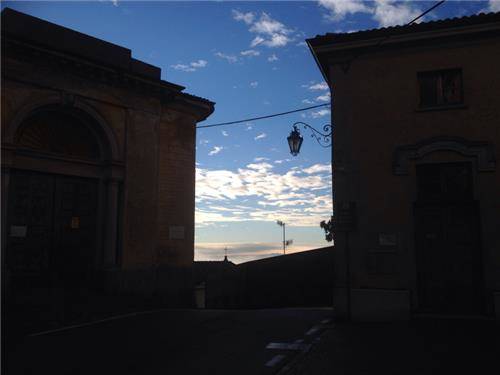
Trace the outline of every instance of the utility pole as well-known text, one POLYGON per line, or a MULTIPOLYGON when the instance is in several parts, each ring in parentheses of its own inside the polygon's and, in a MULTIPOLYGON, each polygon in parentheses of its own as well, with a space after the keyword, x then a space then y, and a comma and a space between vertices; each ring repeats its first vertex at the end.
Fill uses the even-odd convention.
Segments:
POLYGON ((282 221, 278 220, 277 223, 277 224, 283 228, 283 254, 287 253, 286 252, 286 242, 285 237, 286 239, 285 232, 285 226, 286 224, 282 221))

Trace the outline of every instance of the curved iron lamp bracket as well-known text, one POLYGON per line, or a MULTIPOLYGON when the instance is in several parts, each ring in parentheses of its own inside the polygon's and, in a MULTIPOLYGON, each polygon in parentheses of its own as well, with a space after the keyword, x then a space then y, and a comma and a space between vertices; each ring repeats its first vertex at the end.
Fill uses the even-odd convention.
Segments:
POLYGON ((319 145, 325 148, 330 147, 332 144, 334 127, 330 124, 323 125, 323 130, 325 133, 320 132, 313 127, 306 123, 298 121, 293 124, 294 129, 301 125, 306 129, 311 129, 311 137, 316 139, 319 145))

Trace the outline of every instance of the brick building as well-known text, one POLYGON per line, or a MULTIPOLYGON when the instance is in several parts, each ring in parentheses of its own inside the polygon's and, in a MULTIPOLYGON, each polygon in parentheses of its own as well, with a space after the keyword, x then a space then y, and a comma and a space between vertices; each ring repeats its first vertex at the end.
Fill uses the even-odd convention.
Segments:
POLYGON ((194 255, 195 125, 213 113, 215 103, 183 92, 184 87, 162 80, 160 68, 134 59, 130 50, 6 8, 2 12, 2 274, 6 294, 35 296, 44 302, 46 293, 69 288, 130 295, 157 295, 167 304, 187 304, 192 300, 192 266, 194 255))
POLYGON ((340 315, 350 315, 357 320, 408 318, 413 314, 477 315, 500 316, 500 171, 497 165, 500 153, 500 14, 496 13, 343 34, 328 34, 310 39, 308 43, 321 71, 332 90, 332 122, 335 126, 334 152, 336 226, 335 233, 335 273, 334 305, 340 315))

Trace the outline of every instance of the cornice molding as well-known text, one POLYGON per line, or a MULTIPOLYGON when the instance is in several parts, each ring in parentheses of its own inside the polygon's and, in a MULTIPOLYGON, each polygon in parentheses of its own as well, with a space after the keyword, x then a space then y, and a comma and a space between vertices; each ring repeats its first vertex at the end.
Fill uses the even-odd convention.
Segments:
POLYGON ((479 172, 490 172, 496 170, 495 150, 494 145, 488 142, 481 142, 469 141, 465 139, 457 137, 435 137, 410 145, 399 146, 394 150, 393 157, 393 175, 408 175, 410 161, 418 160, 433 152, 440 151, 448 151, 455 152, 466 157, 474 158, 479 172))

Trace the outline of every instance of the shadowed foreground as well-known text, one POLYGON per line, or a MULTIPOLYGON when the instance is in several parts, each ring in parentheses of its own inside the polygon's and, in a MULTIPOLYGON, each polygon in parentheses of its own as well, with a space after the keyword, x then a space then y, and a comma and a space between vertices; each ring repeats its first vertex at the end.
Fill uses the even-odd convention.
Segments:
POLYGON ((320 342, 286 374, 292 375, 347 374, 353 375, 370 374, 399 374, 403 375, 430 374, 475 374, 500 373, 500 326, 491 320, 473 320, 417 319, 409 322, 337 324, 322 335, 320 342))
POLYGON ((332 309, 320 309, 281 309, 259 310, 167 310, 138 314, 85 326, 38 335, 26 336, 20 343, 9 345, 4 360, 5 374, 121 374, 272 374, 308 347, 327 325, 332 315, 332 309), (295 343, 296 347, 291 349, 278 347, 268 348, 271 343, 295 343))

